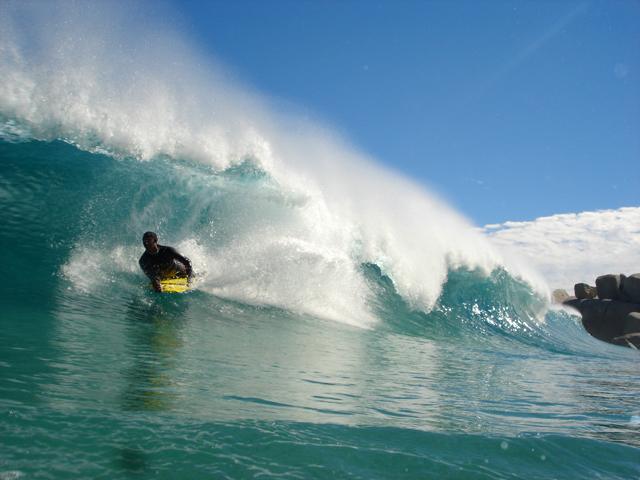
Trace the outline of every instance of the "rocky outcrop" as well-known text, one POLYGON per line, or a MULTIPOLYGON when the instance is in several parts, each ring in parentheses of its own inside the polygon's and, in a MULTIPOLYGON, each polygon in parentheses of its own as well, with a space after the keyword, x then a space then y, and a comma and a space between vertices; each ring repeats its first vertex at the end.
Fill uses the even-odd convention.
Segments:
POLYGON ((640 336, 640 312, 633 312, 629 313, 625 319, 625 332, 624 330, 625 335, 636 335, 640 336))
POLYGON ((615 275, 613 274, 608 274, 597 277, 596 280, 597 297, 600 299, 619 300, 621 299, 622 283, 626 277, 622 274, 615 275))
POLYGON ((575 297, 579 299, 592 299, 597 297, 597 290, 596 288, 585 283, 576 283, 574 289, 575 297))
POLYGON ((597 278, 595 288, 583 283, 576 284, 574 289, 576 296, 561 302, 565 305, 573 307, 581 313, 583 326, 594 337, 610 343, 636 348, 640 348, 640 274, 634 274, 629 276, 609 274, 597 278))
POLYGON ((624 296, 628 298, 630 302, 635 303, 640 303, 640 274, 634 274, 625 278, 625 279, 622 285, 622 292, 624 296))

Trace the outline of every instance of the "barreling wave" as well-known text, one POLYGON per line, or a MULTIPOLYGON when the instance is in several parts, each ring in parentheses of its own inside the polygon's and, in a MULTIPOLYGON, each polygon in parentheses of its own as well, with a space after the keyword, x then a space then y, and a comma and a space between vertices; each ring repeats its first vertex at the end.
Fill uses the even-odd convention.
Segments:
POLYGON ((56 270, 76 292, 100 296, 121 296, 138 289, 146 282, 136 263, 141 251, 139 233, 151 227, 169 244, 174 244, 192 259, 197 271, 196 289, 246 305, 269 306, 366 327, 381 323, 399 332, 439 337, 450 336, 454 331, 478 333, 478 328, 529 332, 543 304, 528 285, 498 267, 490 274, 464 266, 449 270, 436 302, 430 309, 417 309, 398 290, 394 280, 374 261, 363 261, 346 239, 326 237, 325 223, 316 219, 315 199, 304 192, 285 190, 267 174, 250 161, 219 172, 198 163, 165 158, 143 163, 132 158, 116 160, 104 155, 85 152, 62 142, 28 141, 16 144, 4 141, 0 147, 5 168, 0 191, 8 206, 2 215, 7 241, 49 251, 35 255, 29 265, 38 264, 42 255, 51 257, 56 270), (42 238, 51 239, 43 246, 42 238))
MULTIPOLYGON (((140 232, 151 229, 191 257, 200 274, 196 288, 251 305, 267 305, 366 327, 394 316, 389 309, 397 295, 407 312, 435 313, 454 306, 445 299, 460 275, 467 275, 464 290, 486 280, 492 285, 526 285, 527 294, 511 306, 500 299, 500 307, 539 311, 539 297, 547 293, 543 282, 527 268, 504 259, 470 223, 434 195, 409 180, 376 164, 329 129, 275 110, 247 88, 232 82, 220 67, 200 56, 178 36, 157 25, 141 30, 137 25, 139 12, 76 4, 47 5, 4 2, 0 8, 0 117, 4 154, 46 157, 49 164, 31 164, 34 184, 51 180, 34 172, 65 172, 81 178, 72 195, 78 202, 63 215, 70 249, 60 269, 78 290, 97 289, 124 273, 136 275, 140 232), (9 144, 19 140, 28 142, 22 145, 9 144)), ((14 179, 4 178, 2 195, 11 202, 24 201, 14 179)), ((506 298, 501 293, 487 298, 506 298)))

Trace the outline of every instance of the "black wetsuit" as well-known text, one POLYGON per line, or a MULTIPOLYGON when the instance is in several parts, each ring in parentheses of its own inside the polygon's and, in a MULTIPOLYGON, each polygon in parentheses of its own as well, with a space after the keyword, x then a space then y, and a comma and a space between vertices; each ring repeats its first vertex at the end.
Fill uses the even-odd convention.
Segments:
POLYGON ((185 257, 179 254, 173 247, 158 245, 159 251, 155 254, 151 254, 145 251, 139 260, 139 264, 143 271, 152 281, 175 277, 182 277, 186 276, 190 277, 192 273, 192 269, 190 261, 185 257))

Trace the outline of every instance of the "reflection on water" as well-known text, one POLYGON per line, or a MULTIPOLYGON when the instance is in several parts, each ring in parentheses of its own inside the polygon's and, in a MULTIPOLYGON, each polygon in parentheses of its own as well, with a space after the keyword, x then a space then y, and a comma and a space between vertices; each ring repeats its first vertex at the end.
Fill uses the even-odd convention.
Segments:
POLYGON ((169 410, 176 401, 179 395, 175 380, 172 376, 176 366, 176 357, 183 344, 181 333, 189 303, 161 298, 153 302, 146 302, 136 296, 129 304, 126 315, 127 321, 126 331, 128 351, 132 361, 124 374, 127 383, 123 395, 123 410, 150 410, 154 411, 169 410))
MULTIPOLYGON (((121 302, 108 297, 76 295, 59 301, 53 360, 57 378, 45 386, 51 403, 59 407, 98 409, 117 415, 165 412, 201 421, 288 421, 393 427, 435 431, 508 436, 529 433, 578 435, 638 445, 630 420, 640 409, 636 394, 640 387, 632 351, 611 346, 591 357, 578 350, 561 354, 505 336, 485 337, 481 343, 468 336, 435 340, 382 329, 364 330, 272 309, 233 304, 197 291, 186 295, 160 295, 143 290, 121 302)), ((567 337, 585 333, 572 329, 555 333, 567 337)), ((581 341, 597 343, 585 334, 581 341)))
POLYGON ((116 450, 116 465, 128 473, 140 474, 148 469, 148 457, 144 450, 138 448, 124 447, 116 450))

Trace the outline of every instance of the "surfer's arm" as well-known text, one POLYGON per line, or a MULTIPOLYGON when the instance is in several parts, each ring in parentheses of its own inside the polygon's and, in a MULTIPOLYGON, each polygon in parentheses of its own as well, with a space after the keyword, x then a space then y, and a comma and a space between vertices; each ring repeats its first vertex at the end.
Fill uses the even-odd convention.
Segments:
POLYGON ((161 292, 162 290, 162 286, 160 282, 160 278, 157 276, 147 274, 147 275, 151 281, 152 286, 155 291, 161 292))
POLYGON ((155 271, 152 271, 152 269, 145 265, 141 258, 139 264, 141 268, 147 277, 151 280, 152 286, 154 290, 159 292, 162 291, 162 288, 159 277, 155 271))
POLYGON ((185 266, 185 270, 189 278, 190 277, 192 276, 192 266, 190 261, 188 258, 181 255, 174 249, 172 253, 173 253, 175 259, 177 260, 185 266))

